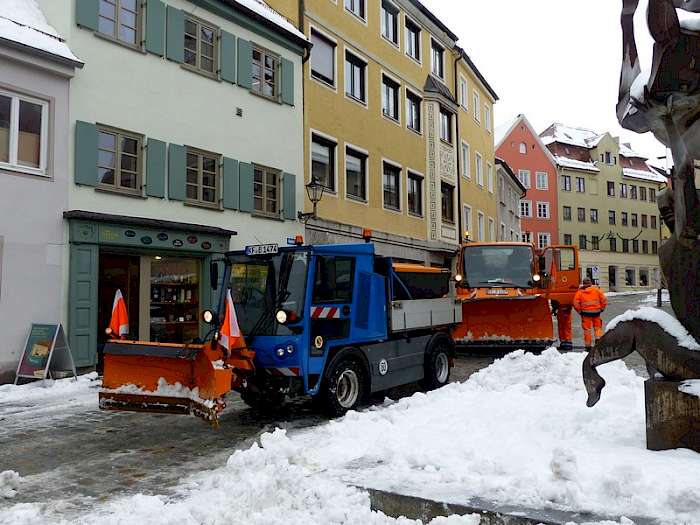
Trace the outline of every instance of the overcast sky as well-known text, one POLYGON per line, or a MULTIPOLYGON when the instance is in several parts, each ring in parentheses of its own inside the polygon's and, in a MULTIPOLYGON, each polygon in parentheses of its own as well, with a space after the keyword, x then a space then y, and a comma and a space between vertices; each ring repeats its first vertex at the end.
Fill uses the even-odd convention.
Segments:
MULTIPOLYGON (((571 126, 588 128, 600 132, 609 131, 649 157, 665 155, 665 149, 651 134, 639 135, 622 129, 618 124, 615 111, 620 71, 622 41, 620 23, 621 0, 422 0, 459 38, 459 42, 500 97, 495 109, 495 122, 497 126, 521 113, 526 115, 538 133, 554 122, 561 122, 571 126)), ((637 42, 643 59, 651 55, 651 40, 647 38, 637 42)), ((644 11, 640 11, 636 19, 638 27, 643 20, 644 11)))

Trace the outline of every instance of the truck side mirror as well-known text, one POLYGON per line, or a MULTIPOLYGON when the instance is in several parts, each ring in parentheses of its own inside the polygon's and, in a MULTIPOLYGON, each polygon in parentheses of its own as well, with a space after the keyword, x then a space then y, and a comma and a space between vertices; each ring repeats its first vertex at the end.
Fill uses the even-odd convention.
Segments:
POLYGON ((213 261, 210 264, 210 285, 213 290, 217 290, 218 286, 219 276, 219 271, 217 262, 213 261))

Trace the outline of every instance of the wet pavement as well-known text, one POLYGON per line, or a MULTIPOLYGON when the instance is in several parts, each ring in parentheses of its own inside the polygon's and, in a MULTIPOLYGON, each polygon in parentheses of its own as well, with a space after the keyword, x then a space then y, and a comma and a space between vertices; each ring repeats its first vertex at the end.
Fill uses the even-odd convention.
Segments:
MULTIPOLYGON (((236 395, 230 396, 229 405, 222 414, 219 427, 215 428, 193 417, 107 412, 97 409, 97 386, 93 394, 42 401, 35 406, 20 403, 0 405, 0 471, 11 469, 20 472, 23 481, 18 495, 10 500, 0 500, 0 514, 3 507, 19 503, 63 500, 66 514, 86 509, 98 502, 118 496, 138 493, 151 494, 167 494, 189 475, 223 465, 234 450, 247 448, 263 433, 278 427, 294 430, 323 423, 325 419, 312 411, 311 402, 301 401, 290 404, 273 417, 262 419, 247 408, 236 395)), ((463 381, 475 372, 489 365, 504 354, 460 354, 452 373, 452 381, 463 381)), ((609 307, 604 316, 605 323, 630 308, 646 305, 653 306, 649 295, 611 296, 609 307)), ((642 359, 634 356, 627 360, 629 366, 642 375, 646 375, 642 359)), ((579 317, 574 318, 575 346, 583 346, 579 317)), ((389 392, 390 397, 409 395, 418 390, 412 386, 389 392)), ((664 303, 664 309, 670 311, 669 303, 664 303)))

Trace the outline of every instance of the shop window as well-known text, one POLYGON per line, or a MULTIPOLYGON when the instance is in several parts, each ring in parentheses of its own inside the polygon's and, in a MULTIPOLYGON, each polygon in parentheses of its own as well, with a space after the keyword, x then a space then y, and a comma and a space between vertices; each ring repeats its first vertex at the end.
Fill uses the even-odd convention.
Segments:
POLYGON ((104 127, 99 127, 98 132, 98 179, 99 187, 135 194, 141 194, 143 172, 142 165, 143 136, 104 127))
POLYGON ((150 260, 151 272, 150 318, 150 340, 159 342, 176 343, 190 343, 199 336, 200 286, 200 271, 201 263, 200 259, 174 257, 154 256, 150 260))
POLYGON ((187 17, 185 21, 184 54, 184 64, 199 72, 203 73, 210 76, 216 76, 218 68, 217 60, 216 45, 218 30, 214 27, 206 24, 195 18, 187 17))
POLYGON ((626 268, 625 271, 625 282, 626 286, 636 286, 636 272, 634 268, 626 268))
POLYGON ((639 285, 643 287, 648 287, 649 285, 649 273, 647 269, 640 269, 639 274, 639 285))
POLYGON ((255 165, 254 168, 254 210, 258 213, 275 217, 279 216, 279 189, 280 171, 255 165))
POLYGON ((313 304, 320 304, 339 303, 346 304, 352 302, 353 286, 354 281, 355 261, 353 258, 336 257, 317 257, 316 262, 315 281, 313 293, 313 304))
POLYGON ((46 175, 48 131, 48 103, 46 102, 4 91, 0 91, 0 167, 5 167, 11 169, 39 175, 46 175))
POLYGON ((141 2, 137 0, 99 0, 98 23, 98 32, 104 35, 131 46, 137 47, 140 43, 140 32, 141 2))
POLYGON ((201 151, 191 148, 187 148, 187 166, 186 177, 187 201, 194 204, 198 204, 213 207, 218 207, 219 185, 219 156, 215 154, 201 151))

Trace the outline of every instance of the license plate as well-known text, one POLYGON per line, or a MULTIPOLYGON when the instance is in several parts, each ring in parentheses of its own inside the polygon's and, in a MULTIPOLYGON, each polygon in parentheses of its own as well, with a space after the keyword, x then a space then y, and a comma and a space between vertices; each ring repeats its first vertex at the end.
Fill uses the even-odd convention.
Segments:
POLYGON ((279 248, 278 244, 265 244, 261 245, 253 245, 245 247, 245 253, 247 256, 266 255, 274 255, 279 252, 279 248))
POLYGON ((492 290, 487 290, 487 295, 508 295, 508 291, 507 290, 495 289, 490 289, 492 290))

